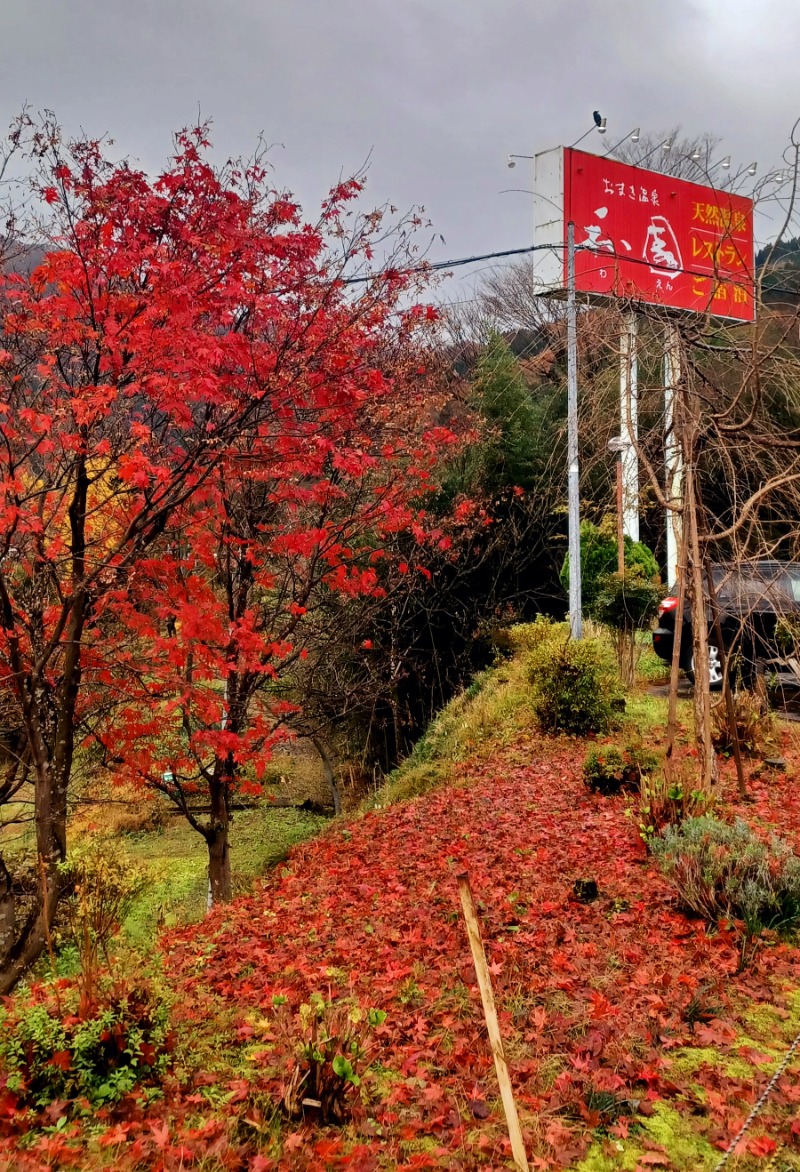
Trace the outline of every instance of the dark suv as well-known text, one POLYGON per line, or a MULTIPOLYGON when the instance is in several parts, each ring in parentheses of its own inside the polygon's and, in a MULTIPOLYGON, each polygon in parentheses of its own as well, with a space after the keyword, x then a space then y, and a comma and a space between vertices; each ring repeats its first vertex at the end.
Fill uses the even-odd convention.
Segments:
MULTIPOLYGON (((763 560, 736 564, 719 564, 711 567, 718 607, 724 649, 736 655, 745 675, 753 676, 760 661, 774 661, 782 657, 776 634, 779 618, 800 614, 800 564, 763 560)), ((663 599, 659 609, 657 629, 653 632, 653 646, 660 658, 671 664, 674 641, 676 611, 678 605, 677 588, 673 587, 672 593, 663 599)), ((693 680, 694 659, 691 609, 685 601, 679 665, 693 680)), ((722 662, 709 607, 707 611, 710 686, 714 689, 720 689, 723 681, 722 662)))

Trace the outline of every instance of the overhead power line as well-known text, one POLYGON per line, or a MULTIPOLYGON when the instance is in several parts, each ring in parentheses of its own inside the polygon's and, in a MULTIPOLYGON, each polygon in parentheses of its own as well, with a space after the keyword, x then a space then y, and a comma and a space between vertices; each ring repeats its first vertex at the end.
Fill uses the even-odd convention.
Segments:
MULTIPOLYGON (((425 272, 450 269, 487 260, 504 258, 517 255, 524 255, 535 251, 551 249, 556 246, 550 245, 534 245, 525 247, 494 252, 438 262, 423 262, 413 267, 397 269, 389 268, 386 272, 409 274, 416 272, 425 272)), ((342 284, 366 283, 373 280, 382 275, 380 271, 376 273, 340 279, 342 284)))
MULTIPOLYGON (((422 262, 418 265, 397 268, 391 267, 368 274, 349 277, 339 279, 341 284, 347 285, 370 282, 385 276, 397 274, 408 275, 419 272, 443 271, 485 261, 524 255, 539 251, 566 250, 566 242, 562 244, 541 244, 474 255, 437 262, 422 262)), ((607 255, 610 261, 622 259, 629 264, 636 264, 649 267, 651 262, 643 258, 631 257, 623 254, 618 259, 617 254, 592 251, 600 262, 607 255)), ((793 296, 800 296, 800 287, 794 288, 786 286, 773 285, 768 287, 768 292, 789 294, 793 296)), ((715 276, 705 271, 684 268, 679 271, 689 276, 708 278, 715 276)), ((578 245, 576 251, 588 251, 578 245)), ((731 275, 727 274, 725 278, 716 278, 731 280, 731 275)), ((665 276, 670 273, 665 269, 665 276)))

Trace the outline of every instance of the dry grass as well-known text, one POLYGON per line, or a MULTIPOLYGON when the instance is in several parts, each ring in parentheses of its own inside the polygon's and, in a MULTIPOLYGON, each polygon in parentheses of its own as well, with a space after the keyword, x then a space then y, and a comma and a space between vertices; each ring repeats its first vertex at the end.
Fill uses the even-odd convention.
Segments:
MULTIPOLYGON (((774 713, 770 711, 765 696, 744 690, 738 690, 733 693, 733 711, 740 748, 746 754, 753 757, 768 754, 775 747, 776 721, 774 713)), ((720 699, 712 709, 712 735, 716 751, 725 754, 732 754, 734 746, 725 703, 720 699)))

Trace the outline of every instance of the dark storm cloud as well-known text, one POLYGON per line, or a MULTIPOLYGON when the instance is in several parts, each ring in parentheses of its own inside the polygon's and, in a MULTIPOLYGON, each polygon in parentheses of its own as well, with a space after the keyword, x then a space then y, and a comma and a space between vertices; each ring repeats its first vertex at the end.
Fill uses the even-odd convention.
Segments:
POLYGON ((499 194, 501 188, 531 186, 525 164, 510 173, 504 166, 508 151, 528 153, 577 138, 591 123, 591 111, 598 107, 610 120, 605 146, 639 123, 645 131, 681 124, 685 133, 709 131, 724 138, 724 151, 745 163, 756 157, 764 167, 778 163, 790 127, 800 110, 800 84, 794 67, 800 27, 798 0, 429 0, 83 0, 3 0, 0 10, 0 110, 7 121, 24 100, 54 109, 68 130, 109 131, 122 149, 153 169, 163 160, 173 130, 195 119, 198 109, 214 119, 216 149, 223 154, 249 150, 259 131, 278 146, 272 154, 278 181, 292 188, 311 210, 329 184, 360 165, 371 151, 371 198, 423 204, 448 243, 436 247, 439 257, 525 244, 531 239, 530 198, 520 193, 499 194))

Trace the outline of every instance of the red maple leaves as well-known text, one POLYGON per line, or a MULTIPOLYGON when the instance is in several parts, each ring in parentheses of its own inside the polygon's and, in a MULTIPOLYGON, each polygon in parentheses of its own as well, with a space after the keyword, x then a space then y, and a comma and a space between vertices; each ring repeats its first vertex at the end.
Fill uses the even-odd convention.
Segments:
MULTIPOLYGON (((344 278, 355 267, 363 277, 376 237, 391 250, 392 231, 378 212, 359 216, 351 206, 364 187, 357 178, 335 186, 316 225, 304 221, 297 203, 275 189, 263 158, 216 167, 210 162, 206 126, 177 135, 174 157, 155 181, 132 165, 112 162, 97 141, 66 143, 49 124, 35 141, 53 244, 30 273, 0 274, 3 351, 0 373, 0 675, 10 682, 30 749, 22 755, 44 789, 68 790, 76 728, 122 777, 157 787, 189 815, 190 798, 203 791, 213 807, 211 824, 201 827, 213 856, 225 860, 229 803, 239 785, 257 786, 266 758, 298 704, 274 686, 306 652, 304 629, 321 628, 330 596, 370 596, 382 590, 374 556, 383 554, 387 536, 406 530, 422 541, 431 466, 452 435, 436 424, 437 384, 424 358, 433 316, 414 302, 420 279, 400 263, 392 281, 378 275, 351 288, 344 278)), ((65 800, 57 821, 49 811, 38 849, 46 859, 63 854, 65 800)), ((399 224, 395 237, 400 262, 410 225, 399 224)))
MULTIPOLYGON (((690 1085, 706 1087, 706 1100, 695 1121, 708 1140, 721 1147, 734 1133, 769 1072, 762 1055, 736 1044, 749 1028, 740 1016, 755 999, 781 1003, 786 981, 800 972, 796 950, 782 943, 768 949, 756 971, 737 977, 737 941, 677 912, 670 888, 649 861, 622 807, 625 799, 590 796, 582 788, 575 753, 526 744, 468 768, 470 784, 370 815, 297 850, 289 870, 198 933, 214 948, 197 970, 198 930, 179 932, 170 949, 170 969, 200 1007, 211 992, 247 1014, 267 1012, 275 991, 301 1002, 315 989, 350 995, 387 1011, 380 1062, 392 1075, 391 1086, 373 1111, 382 1133, 367 1144, 371 1152, 410 1168, 408 1144, 423 1136, 439 1145, 431 1166, 495 1166, 505 1153, 502 1119, 479 1106, 497 1095, 465 936, 457 912, 454 871, 468 864, 484 928, 522 1121, 537 1167, 567 1166, 584 1152, 599 1126, 617 1139, 627 1136, 626 1116, 648 1115, 659 1098, 680 1107, 690 1085), (684 1076, 672 1056, 683 1047, 710 1047, 741 1061, 753 1058, 750 1083, 703 1066, 684 1076), (596 876, 601 899, 584 906, 570 898, 576 876, 596 876)), ((311 1132, 275 1168, 316 1167, 311 1132)), ((663 1148, 646 1142, 641 1167, 670 1166, 663 1148)), ((787 1143, 788 1124, 780 1094, 776 1115, 766 1119, 787 1143)), ((348 1165, 345 1153, 324 1166, 348 1165)))
MULTIPOLYGON (((167 967, 187 1029, 218 1014, 225 1044, 249 1047, 248 1078, 200 1073, 184 1091, 170 1089, 167 1103, 123 1133, 111 1123, 103 1143, 118 1144, 117 1165, 148 1158, 156 1168, 203 1160, 212 1148, 221 1166, 274 1170, 396 1167, 485 1168, 501 1166, 509 1154, 468 946, 458 912, 455 873, 468 864, 480 908, 487 951, 494 966, 498 1008, 533 1168, 570 1167, 597 1136, 611 1161, 636 1142, 640 1169, 671 1167, 670 1147, 629 1126, 629 1118, 650 1116, 660 1099, 688 1118, 703 1138, 720 1150, 732 1139, 770 1075, 770 1068, 753 1038, 753 1008, 764 1001, 778 1020, 800 972, 798 950, 773 940, 756 968, 738 976, 736 941, 678 913, 671 890, 646 856, 620 798, 589 795, 580 779, 580 752, 522 738, 518 745, 464 766, 465 784, 356 819, 295 850, 290 862, 251 896, 167 940, 167 967), (354 998, 388 1013, 378 1033, 381 1081, 355 1129, 322 1133, 309 1125, 287 1132, 281 1155, 265 1144, 257 1155, 259 1117, 253 1103, 275 1101, 282 1073, 271 1067, 269 1019, 275 993, 298 1005, 315 991, 354 998), (586 906, 571 898, 574 879, 596 876, 601 898, 586 906), (228 1118, 217 1119, 198 1091, 214 1081, 226 1095, 228 1118), (253 1121, 227 1132, 230 1116, 253 1121), (680 1065, 684 1053, 696 1055, 689 1067, 680 1065)), ((793 1123, 799 1093, 793 1073, 784 1074, 746 1147, 755 1156, 800 1142, 793 1123)), ((800 831, 800 804, 786 785, 755 783, 756 817, 767 818, 787 836, 800 831)))

